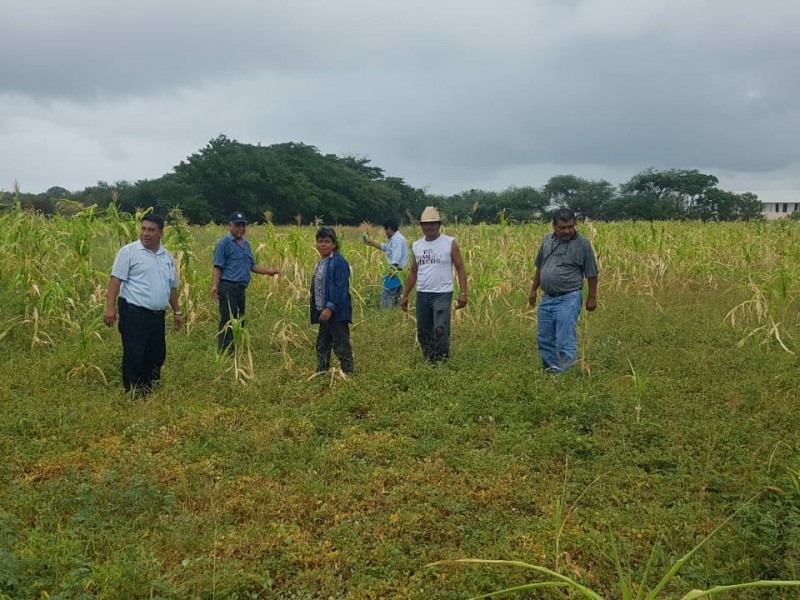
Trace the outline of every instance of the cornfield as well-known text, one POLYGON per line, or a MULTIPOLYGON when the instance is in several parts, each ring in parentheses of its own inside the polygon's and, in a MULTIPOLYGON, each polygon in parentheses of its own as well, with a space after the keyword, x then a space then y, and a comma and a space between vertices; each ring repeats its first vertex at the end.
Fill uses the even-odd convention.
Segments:
MULTIPOLYGON (((666 290, 687 294, 711 289, 729 300, 726 321, 741 334, 741 342, 774 345, 788 353, 795 353, 798 316, 795 301, 800 291, 800 238, 797 224, 785 221, 774 223, 586 223, 579 229, 593 242, 601 269, 601 295, 652 297, 655 312, 661 309, 656 296, 666 290)), ((100 321, 111 262, 120 245, 137 239, 139 222, 145 213, 126 215, 118 212, 113 203, 102 213, 91 206, 68 218, 48 218, 17 209, 0 217, 2 240, 0 255, 7 296, 0 313, 0 341, 14 332, 15 338, 26 338, 31 348, 71 345, 77 348, 75 372, 91 373, 91 346, 107 338, 100 321)), ((468 271, 469 309, 455 314, 457 318, 492 328, 496 313, 507 311, 531 318, 525 311, 525 299, 532 275, 532 258, 548 226, 539 225, 451 226, 445 229, 459 240, 468 271)), ((265 226, 251 226, 247 234, 258 261, 281 269, 283 275, 274 281, 253 278, 251 301, 282 315, 277 336, 284 348, 307 341, 301 332, 307 310, 309 281, 316 258, 313 226, 274 227, 270 222, 265 226)), ((225 231, 221 226, 188 227, 178 210, 170 215, 163 242, 176 255, 181 283, 180 296, 186 317, 185 335, 190 335, 197 327, 214 325, 217 308, 209 297, 213 244, 225 231)), ((377 293, 383 262, 383 254, 360 243, 359 238, 365 231, 380 236, 368 223, 359 227, 340 230, 340 250, 352 265, 351 290, 358 319, 363 320, 370 301, 377 293)), ((287 368, 293 360, 286 354, 287 368)))

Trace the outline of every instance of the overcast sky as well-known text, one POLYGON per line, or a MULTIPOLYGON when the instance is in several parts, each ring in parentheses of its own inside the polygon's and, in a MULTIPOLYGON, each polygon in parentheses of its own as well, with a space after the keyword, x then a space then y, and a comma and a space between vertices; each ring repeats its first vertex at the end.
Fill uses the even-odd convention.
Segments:
POLYGON ((695 168, 719 176, 722 189, 757 192, 763 199, 800 189, 800 7, 798 0, 228 0, 221 2, 207 0, 0 0, 4 46, 0 58, 0 190, 10 190, 18 180, 23 191, 41 192, 54 185, 77 191, 97 181, 156 179, 221 133, 241 142, 267 145, 291 141, 314 145, 323 153, 364 155, 387 173, 432 193, 449 194, 473 188, 501 191, 509 186, 541 186, 553 175, 570 174, 620 184, 644 168, 695 168))

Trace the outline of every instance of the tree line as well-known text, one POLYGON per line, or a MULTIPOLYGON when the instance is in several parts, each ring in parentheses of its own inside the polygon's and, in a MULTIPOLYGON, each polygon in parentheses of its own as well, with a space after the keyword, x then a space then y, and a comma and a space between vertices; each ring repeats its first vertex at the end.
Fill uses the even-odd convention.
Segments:
MULTIPOLYGON (((554 209, 565 207, 586 218, 597 220, 693 220, 716 221, 761 219, 761 203, 754 193, 739 194, 719 189, 717 177, 694 170, 644 170, 617 187, 604 180, 589 180, 573 175, 555 175, 542 188, 512 186, 500 192, 473 189, 450 196, 430 194, 407 184, 402 178, 390 176, 363 156, 323 154, 314 146, 292 142, 265 146, 240 143, 221 134, 161 177, 153 180, 101 182, 77 192, 54 186, 42 194, 20 194, 23 205, 46 213, 67 212, 74 207, 96 205, 102 209, 113 201, 119 210, 133 212, 138 208, 153 207, 155 213, 165 215, 177 206, 191 223, 225 222, 232 211, 243 210, 256 222, 271 221, 277 224, 321 222, 332 224, 353 225, 363 222, 382 223, 389 217, 405 223, 415 220, 426 205, 436 205, 453 221, 464 223, 520 222, 547 219, 554 209)), ((9 204, 9 198, 0 198, 0 203, 9 204)))

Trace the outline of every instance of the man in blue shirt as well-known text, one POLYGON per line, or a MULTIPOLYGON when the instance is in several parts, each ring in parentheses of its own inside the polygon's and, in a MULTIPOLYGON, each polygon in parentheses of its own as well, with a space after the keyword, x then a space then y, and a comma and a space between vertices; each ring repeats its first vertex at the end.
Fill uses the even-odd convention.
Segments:
POLYGON ((219 301, 220 318, 217 338, 218 344, 218 351, 223 352, 229 350, 233 341, 233 336, 230 324, 231 319, 240 319, 244 318, 246 298, 245 291, 250 282, 251 272, 266 275, 275 276, 280 274, 280 270, 257 266, 248 241, 244 237, 248 221, 243 212, 234 212, 229 219, 229 234, 218 241, 214 253, 214 263, 212 277, 211 299, 219 301))
POLYGON ((161 369, 166 357, 165 326, 165 311, 168 305, 173 309, 175 330, 179 330, 184 325, 177 294, 178 280, 174 258, 162 244, 164 220, 160 217, 149 214, 142 218, 139 241, 125 245, 118 253, 112 268, 103 320, 110 328, 116 320, 118 306, 119 326, 123 348, 122 371, 124 388, 141 396, 149 393, 160 380, 161 369))
POLYGON ((409 252, 406 238, 400 233, 397 221, 389 218, 383 225, 385 233, 388 239, 388 243, 379 243, 368 239, 366 235, 363 237, 364 243, 386 253, 387 273, 382 281, 383 285, 381 295, 381 308, 399 307, 403 284, 397 272, 407 267, 409 259, 409 252))

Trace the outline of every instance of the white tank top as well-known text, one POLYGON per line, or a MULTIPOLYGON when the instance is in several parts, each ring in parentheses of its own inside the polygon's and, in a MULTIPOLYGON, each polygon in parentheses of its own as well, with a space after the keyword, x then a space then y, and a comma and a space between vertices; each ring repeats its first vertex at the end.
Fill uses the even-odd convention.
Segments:
POLYGON ((452 292, 454 288, 453 281, 451 248, 454 238, 441 234, 436 240, 429 242, 423 238, 415 241, 412 246, 415 259, 418 268, 417 275, 417 291, 422 292, 431 292, 435 293, 452 292))

